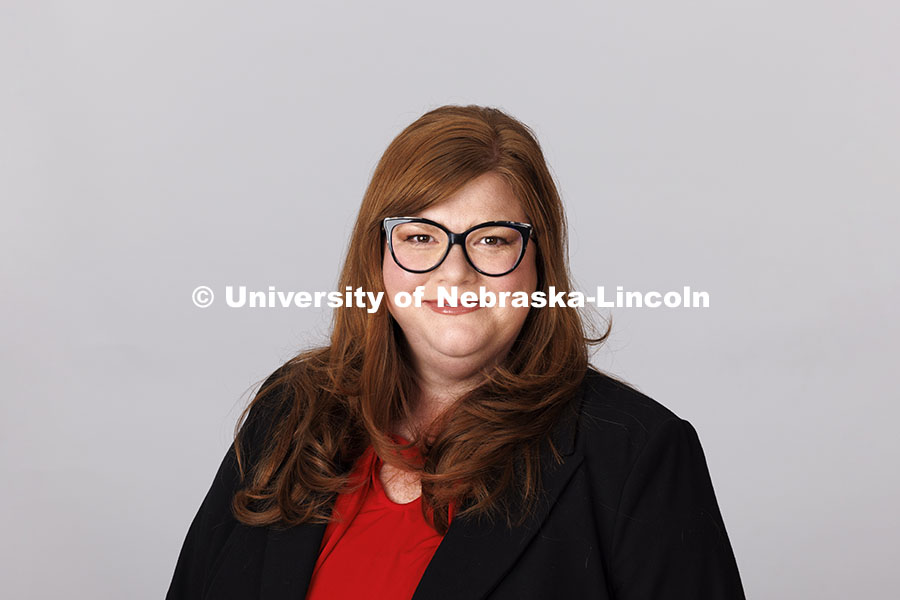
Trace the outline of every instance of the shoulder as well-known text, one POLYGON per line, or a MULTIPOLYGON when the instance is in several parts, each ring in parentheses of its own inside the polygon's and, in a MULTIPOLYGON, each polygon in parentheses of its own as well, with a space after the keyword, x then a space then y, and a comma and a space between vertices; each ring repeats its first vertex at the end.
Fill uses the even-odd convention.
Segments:
POLYGON ((289 412, 293 401, 293 392, 289 381, 292 365, 287 362, 269 375, 258 388, 239 427, 242 446, 249 456, 256 456, 262 450, 262 446, 269 437, 272 430, 289 412))
POLYGON ((669 589, 674 596, 689 598, 744 598, 738 570, 698 435, 692 425, 662 404, 623 382, 589 369, 582 385, 574 445, 583 456, 582 468, 587 475, 581 483, 592 503, 591 509, 603 534, 612 590, 624 597, 654 597, 654 590, 669 589))
POLYGON ((575 435, 575 447, 588 457, 600 458, 608 464, 630 464, 651 439, 660 435, 663 431, 690 428, 689 424, 664 405, 626 383, 589 367, 582 384, 577 402, 579 407, 575 435))
POLYGON ((617 427, 631 429, 635 434, 651 431, 666 421, 679 418, 674 412, 656 400, 646 395, 627 383, 589 367, 582 384, 581 392, 580 417, 586 420, 603 422, 617 427))

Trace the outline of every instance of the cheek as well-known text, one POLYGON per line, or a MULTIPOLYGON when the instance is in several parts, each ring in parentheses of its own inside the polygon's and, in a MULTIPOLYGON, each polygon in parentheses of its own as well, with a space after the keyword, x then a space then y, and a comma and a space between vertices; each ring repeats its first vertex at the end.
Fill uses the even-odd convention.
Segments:
POLYGON ((382 268, 384 288, 391 297, 396 291, 400 291, 407 288, 409 276, 414 275, 402 269, 396 264, 388 252, 386 252, 383 262, 382 268))
POLYGON ((530 293, 536 290, 537 284, 537 269, 533 249, 529 248, 518 267, 510 274, 500 278, 496 278, 494 285, 494 289, 498 291, 524 291, 530 293))
POLYGON ((383 285, 388 296, 392 296, 395 289, 398 284, 397 275, 394 271, 395 265, 388 252, 385 252, 382 267, 383 285))
MULTIPOLYGON (((533 253, 530 248, 518 268, 511 274, 497 279, 494 291, 524 291, 530 294, 537 289, 537 269, 533 253)), ((498 310, 497 316, 502 328, 511 335, 516 335, 524 323, 531 309, 526 307, 514 307, 508 306, 498 310)))
POLYGON ((382 274, 387 304, 393 315, 398 311, 409 310, 396 307, 394 304, 394 299, 396 292, 405 291, 412 294, 417 286, 422 285, 425 278, 419 274, 410 273, 400 268, 394 261, 390 254, 386 253, 382 268, 382 274))

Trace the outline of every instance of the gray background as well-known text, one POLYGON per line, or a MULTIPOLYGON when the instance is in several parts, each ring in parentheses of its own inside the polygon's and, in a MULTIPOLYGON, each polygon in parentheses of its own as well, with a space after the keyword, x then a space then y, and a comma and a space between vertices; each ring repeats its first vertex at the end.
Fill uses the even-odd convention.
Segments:
POLYGON ((3 2, 0 6, 0 194, 2 198, 2 373, 0 555, 4 598, 162 598, 185 534, 223 454, 251 388, 296 351, 325 339, 329 309, 195 309, 190 292, 197 286, 332 290, 361 194, 382 151, 400 130, 426 110, 449 102, 498 105, 534 128, 560 185, 570 219, 572 269, 581 287, 622 285, 635 290, 704 289, 712 296, 710 309, 614 309, 614 334, 594 363, 630 381, 697 427, 748 594, 752 598, 887 598, 896 593, 898 556, 897 321, 898 191, 898 3, 805 1, 537 3, 375 4, 156 2, 3 2))

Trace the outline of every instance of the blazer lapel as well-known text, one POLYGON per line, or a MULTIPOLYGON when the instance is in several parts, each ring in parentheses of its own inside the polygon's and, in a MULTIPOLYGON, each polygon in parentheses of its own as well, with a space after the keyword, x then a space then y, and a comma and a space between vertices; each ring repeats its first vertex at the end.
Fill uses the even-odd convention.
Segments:
POLYGON ((525 524, 509 529, 502 518, 493 523, 480 522, 471 517, 455 517, 424 573, 411 600, 460 599, 483 599, 511 568, 527 545, 540 528, 563 489, 583 459, 583 455, 574 449, 574 438, 577 421, 574 414, 569 414, 556 429, 554 439, 564 462, 558 465, 546 447, 541 455, 542 483, 543 494, 532 515, 525 524))
POLYGON ((297 600, 305 596, 318 555, 320 544, 326 528, 326 524, 302 524, 288 529, 278 530, 269 527, 267 534, 267 540, 263 563, 262 584, 260 591, 260 600, 297 600))

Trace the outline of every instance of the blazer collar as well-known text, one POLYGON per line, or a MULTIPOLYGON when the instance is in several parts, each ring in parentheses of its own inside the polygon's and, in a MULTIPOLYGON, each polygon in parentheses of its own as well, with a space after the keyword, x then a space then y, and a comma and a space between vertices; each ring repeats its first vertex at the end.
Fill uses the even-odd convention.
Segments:
MULTIPOLYGON (((455 517, 418 584, 412 600, 453 599, 461 598, 474 599, 484 598, 512 566, 543 523, 567 483, 584 458, 575 448, 578 409, 583 398, 581 392, 557 425, 551 437, 563 460, 561 464, 557 463, 546 444, 542 449, 540 462, 542 491, 533 513, 523 525, 509 529, 502 518, 492 523, 469 516, 455 517)), ((268 528, 262 575, 261 600, 293 600, 304 597, 308 588, 326 524, 308 524, 281 530, 268 528)))
POLYGON ((557 425, 551 437, 564 462, 558 464, 545 444, 541 453, 541 493, 533 513, 523 525, 509 528, 502 518, 494 522, 478 521, 476 517, 462 516, 455 517, 424 573, 411 600, 461 599, 484 599, 511 568, 539 529, 571 477, 583 460, 583 455, 575 449, 578 410, 583 394, 579 394, 571 408, 557 425))

